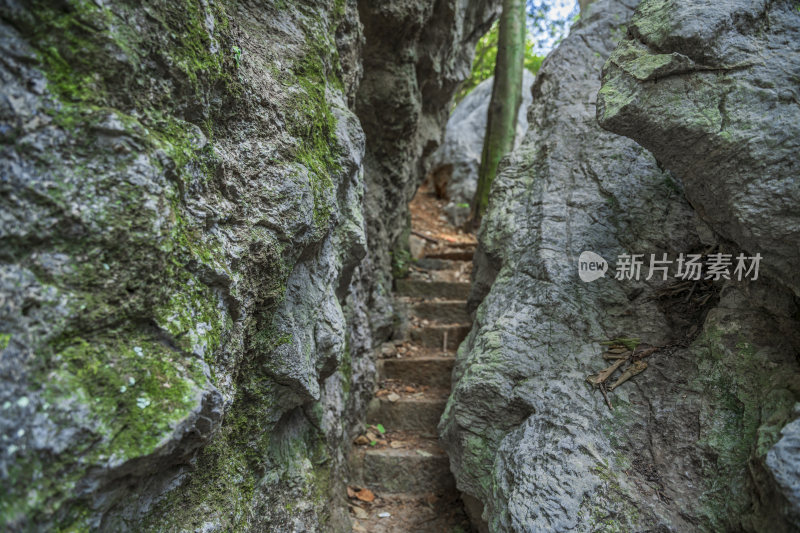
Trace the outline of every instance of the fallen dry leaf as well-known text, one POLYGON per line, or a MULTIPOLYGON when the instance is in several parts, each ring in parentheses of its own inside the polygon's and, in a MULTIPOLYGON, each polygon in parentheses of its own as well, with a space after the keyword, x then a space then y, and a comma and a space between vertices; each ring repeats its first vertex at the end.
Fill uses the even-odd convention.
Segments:
POLYGON ((650 356, 651 355, 657 351, 658 351, 658 347, 648 347, 650 348, 643 349, 638 351, 633 354, 634 358, 638 358, 639 359, 650 356))
POLYGON ((356 498, 362 501, 371 502, 375 500, 375 495, 371 490, 364 488, 366 489, 362 489, 355 494, 356 498))
POLYGON ((347 492, 347 496, 350 498, 355 498, 357 493, 357 490, 349 486, 346 487, 347 492))
POLYGON ((628 357, 631 353, 631 352, 627 350, 621 353, 605 352, 602 355, 603 359, 607 360, 613 360, 624 359, 628 357))
POLYGON ((357 445, 365 445, 369 444, 370 440, 366 436, 362 435, 360 435, 355 439, 354 443, 357 445))
POLYGON ((354 506, 350 507, 357 519, 368 519, 369 517, 369 513, 365 510, 360 507, 354 506))
POLYGON ((616 370, 626 362, 626 359, 620 359, 610 366, 603 370, 598 374, 587 377, 587 381, 595 385, 599 385, 603 383, 616 372, 616 370))
POLYGON ((416 390, 415 388, 410 386, 406 386, 404 389, 405 392, 411 393, 416 392, 416 390))
POLYGON ((403 443, 400 441, 391 441, 390 443, 390 447, 393 448, 399 448, 403 447, 403 443))
POLYGON ((642 361, 636 361, 629 367, 623 373, 614 384, 609 387, 609 390, 612 391, 626 381, 632 377, 644 371, 648 366, 646 362, 642 361))

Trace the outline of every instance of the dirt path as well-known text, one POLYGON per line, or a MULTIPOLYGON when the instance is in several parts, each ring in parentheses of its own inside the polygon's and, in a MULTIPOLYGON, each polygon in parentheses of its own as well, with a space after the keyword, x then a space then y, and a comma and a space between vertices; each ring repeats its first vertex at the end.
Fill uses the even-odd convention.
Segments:
POLYGON ((378 357, 378 388, 368 410, 366 431, 356 441, 352 464, 353 478, 349 492, 354 533, 466 533, 471 529, 450 471, 448 458, 438 443, 436 428, 450 390, 450 379, 456 349, 471 328, 466 309, 475 240, 473 236, 459 232, 444 221, 442 215, 443 203, 423 186, 411 204, 413 233, 423 237, 412 236, 412 245, 419 257, 407 278, 396 280, 395 295, 400 308, 406 308, 407 325, 403 338, 383 344, 378 357))

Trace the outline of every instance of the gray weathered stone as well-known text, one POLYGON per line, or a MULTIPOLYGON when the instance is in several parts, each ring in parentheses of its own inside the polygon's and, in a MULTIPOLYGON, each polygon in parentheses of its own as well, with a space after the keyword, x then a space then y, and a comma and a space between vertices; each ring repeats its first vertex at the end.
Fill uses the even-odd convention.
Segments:
MULTIPOLYGON (((766 463, 783 497, 789 506, 784 512, 790 515, 795 524, 800 523, 800 517, 797 513, 800 509, 800 462, 798 458, 800 454, 800 419, 796 419, 781 429, 781 438, 767 453, 766 463)), ((796 405, 794 415, 800 414, 800 410, 796 405)))
POLYGON ((722 530, 789 531, 795 528, 793 507, 771 481, 766 455, 791 415, 800 390, 800 369, 795 355, 799 345, 796 301, 773 279, 717 283, 689 306, 686 293, 665 298, 672 281, 624 281, 614 279, 614 259, 621 253, 668 254, 670 258, 716 246, 729 253, 738 252, 736 245, 719 241, 687 202, 678 175, 665 171, 651 154, 632 141, 602 130, 595 121, 595 102, 602 65, 620 40, 637 2, 603 0, 593 3, 577 28, 547 57, 534 83, 528 133, 522 145, 502 163, 480 232, 471 304, 478 307, 472 331, 459 350, 448 407, 439 425, 459 488, 485 505, 483 516, 492 531, 718 531, 722 530), (610 394, 613 412, 584 379, 606 366, 598 341, 623 336, 666 348, 647 358, 648 369, 610 394), (577 277, 577 256, 585 250, 597 252, 612 263, 605 277, 586 284, 577 277))
POLYGON ((186 12, 180 5, 3 4, 2 332, 4 335, 0 418, 4 442, 0 453, 3 525, 11 530, 86 528, 105 530, 268 528, 282 522, 340 529, 328 494, 316 500, 305 496, 331 467, 315 468, 308 459, 325 462, 342 441, 342 417, 323 416, 348 401, 340 386, 323 398, 321 383, 336 372, 335 381, 353 377, 337 369, 344 358, 347 331, 342 305, 351 273, 366 253, 361 162, 365 136, 338 87, 334 35, 341 20, 356 17, 354 2, 341 13, 312 4, 294 4, 283 10, 204 4, 186 12), (313 5, 319 16, 314 19, 299 17, 299 10, 313 5), (316 427, 328 425, 329 442, 316 427), (285 504, 301 500, 297 511, 285 504))
MULTIPOLYGON (((469 207, 477 187, 478 173, 486 128, 488 108, 493 86, 493 77, 489 77, 472 90, 458 105, 448 120, 444 140, 433 156, 432 175, 443 174, 446 180, 446 197, 448 201, 445 210, 451 223, 459 227, 465 222, 469 214, 469 207)), ((518 117, 515 141, 515 146, 519 146, 527 130, 527 109, 531 101, 531 87, 534 81, 534 75, 525 69, 523 79, 522 102, 518 117)))
POLYGON ((264 2, 17 2, 0 2, 0 309, 0 530, 348 531, 350 526, 341 498, 346 449, 371 396, 376 332, 386 336, 391 271, 385 257, 405 226, 404 205, 421 179, 424 158, 439 143, 453 90, 466 75, 476 40, 492 20, 497 1, 411 1, 389 6, 359 6, 357 0, 264 2), (382 145, 398 152, 385 163, 400 163, 395 173, 364 172, 365 128, 371 138, 370 161, 383 160, 382 145), (398 12, 411 33, 382 30, 398 12), (372 104, 381 114, 371 121, 355 116, 372 104), (382 120, 409 126, 385 134, 382 120), (381 228, 367 239, 366 224, 381 228))
POLYGON ((643 2, 628 27, 628 37, 620 43, 604 68, 603 86, 598 97, 598 117, 603 127, 634 139, 648 149, 683 181, 688 199, 703 220, 724 237, 735 242, 751 254, 762 253, 763 268, 800 295, 800 190, 797 161, 800 145, 800 13, 791 1, 742 0, 721 2, 705 0, 686 3, 652 0, 643 2))
POLYGON ((397 320, 391 299, 391 256, 406 250, 410 223, 408 204, 431 167, 431 157, 441 142, 453 95, 459 85, 468 75, 477 40, 489 29, 500 7, 500 0, 438 0, 434 1, 402 0, 390 2, 359 2, 360 16, 364 25, 365 45, 363 61, 364 76, 357 95, 356 111, 368 139, 364 164, 366 189, 365 204, 368 238, 370 244, 369 261, 373 265, 375 278, 370 299, 372 327, 378 337, 388 337, 397 320))

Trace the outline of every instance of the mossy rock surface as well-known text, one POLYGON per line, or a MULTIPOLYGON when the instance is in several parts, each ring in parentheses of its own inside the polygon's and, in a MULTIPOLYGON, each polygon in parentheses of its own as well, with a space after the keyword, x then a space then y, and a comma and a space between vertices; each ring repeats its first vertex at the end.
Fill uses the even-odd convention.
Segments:
POLYGON ((408 199, 424 176, 427 156, 438 144, 450 100, 479 35, 494 19, 492 2, 477 0, 442 11, 421 0, 384 12, 411 30, 384 32, 381 5, 360 11, 356 0, 244 2, 39 0, 0 6, 3 99, 0 105, 0 286, 6 299, 0 313, 0 431, 0 527, 14 530, 99 531, 272 530, 288 525, 310 531, 344 531, 350 526, 339 497, 344 474, 343 450, 371 392, 373 335, 383 340, 390 330, 391 267, 387 251, 395 247, 408 199), (380 230, 370 238, 371 261, 361 263, 368 251, 367 227, 380 230), (359 87, 393 87, 381 96, 359 87), (379 184, 392 184, 389 198, 379 184))
POLYGON ((453 391, 439 426, 459 488, 483 504, 483 517, 495 531, 795 531, 800 523, 796 490, 798 460, 789 458, 797 440, 796 410, 800 380, 796 271, 783 260, 794 252, 797 181, 790 177, 798 162, 793 135, 797 105, 787 104, 784 116, 767 118, 778 109, 776 87, 796 93, 786 78, 796 71, 797 14, 788 12, 789 3, 597 0, 549 57, 537 75, 528 116, 531 126, 520 147, 508 156, 493 184, 488 209, 479 233, 470 303, 475 309, 473 329, 460 347, 453 373, 453 391), (773 268, 763 268, 757 280, 724 280, 681 290, 674 262, 682 254, 709 252, 753 256, 762 245, 773 250, 773 268), (607 395, 586 381, 611 364, 601 356, 609 345, 662 347, 644 360, 648 367, 607 395), (577 261, 584 251, 594 251, 610 263, 606 276, 588 283, 579 279, 577 261), (615 276, 626 254, 641 254, 644 262, 638 281, 615 276), (650 258, 666 254, 673 263, 667 280, 645 279, 650 258), (767 49, 774 51, 773 65, 754 58, 767 49), (777 137, 788 149, 762 153, 777 137), (759 132, 746 128, 746 116, 759 132))
POLYGON ((336 292, 364 253, 351 243, 364 242, 359 183, 352 178, 363 152, 363 135, 346 105, 335 35, 346 13, 343 4, 326 10, 305 2, 270 11, 271 23, 258 22, 248 7, 232 2, 94 2, 74 0, 4 9, 4 81, 16 104, 2 111, 3 208, 10 217, 2 235, 3 289, 10 292, 2 339, 4 428, 14 427, 0 461, 3 482, 0 524, 14 529, 95 530, 180 530, 214 523, 225 529, 249 530, 297 518, 317 528, 331 518, 327 480, 335 466, 328 451, 339 436, 326 439, 320 426, 323 401, 317 382, 331 374, 344 357, 344 344, 312 336, 297 354, 311 359, 294 382, 278 384, 273 354, 287 347, 299 351, 292 316, 314 323, 323 311, 337 336, 343 335, 345 320, 336 292), (297 501, 297 508, 281 504, 279 513, 253 511, 279 501, 297 501), (308 275, 304 286, 291 277, 299 267, 308 275), (287 286, 304 292, 312 307, 294 293, 287 300, 287 286))

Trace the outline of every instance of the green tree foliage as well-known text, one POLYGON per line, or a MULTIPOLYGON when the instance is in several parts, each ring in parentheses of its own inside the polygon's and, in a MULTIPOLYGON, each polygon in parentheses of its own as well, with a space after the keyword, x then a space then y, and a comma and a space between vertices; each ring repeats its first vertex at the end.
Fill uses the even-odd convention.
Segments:
MULTIPOLYGON (((537 73, 546 54, 565 37, 571 24, 575 22, 579 16, 578 8, 579 3, 573 0, 526 0, 527 28, 524 67, 533 73, 537 73), (564 16, 565 9, 560 10, 560 16, 553 7, 558 1, 565 5, 574 4, 571 10, 564 16)), ((497 21, 478 42, 470 75, 461 85, 454 98, 454 107, 481 82, 493 75, 496 62, 499 24, 497 21)), ((580 4, 588 4, 590 0, 581 0, 580 4)))
MULTIPOLYGON (((497 51, 499 22, 496 22, 489 31, 478 42, 470 75, 459 88, 454 97, 454 107, 479 84, 494 74, 497 51)), ((536 51, 538 46, 536 41, 529 35, 525 45, 524 67, 533 73, 537 74, 545 55, 537 55, 536 51)))

